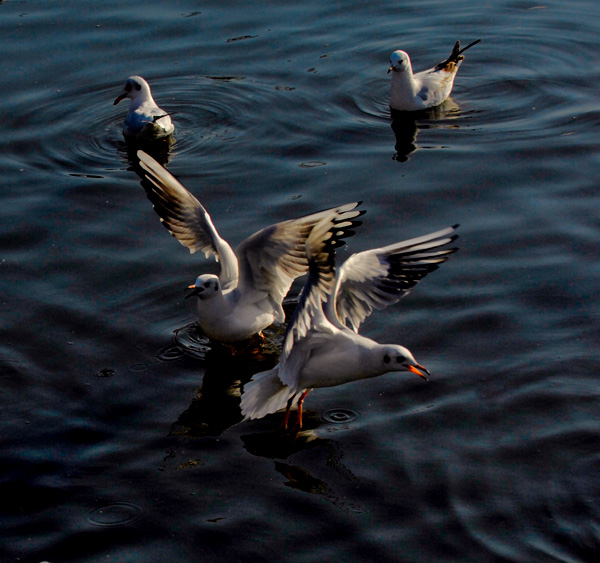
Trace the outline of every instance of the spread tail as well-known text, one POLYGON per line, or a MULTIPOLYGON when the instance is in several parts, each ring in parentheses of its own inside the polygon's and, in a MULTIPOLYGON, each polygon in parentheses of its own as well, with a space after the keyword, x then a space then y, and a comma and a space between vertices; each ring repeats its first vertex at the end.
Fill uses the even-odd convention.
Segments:
POLYGON ((288 402, 295 394, 289 387, 283 384, 279 378, 279 366, 275 366, 273 369, 255 374, 249 382, 244 386, 243 393, 241 397, 241 411, 246 419, 254 419, 261 418, 282 409, 286 408, 288 402))

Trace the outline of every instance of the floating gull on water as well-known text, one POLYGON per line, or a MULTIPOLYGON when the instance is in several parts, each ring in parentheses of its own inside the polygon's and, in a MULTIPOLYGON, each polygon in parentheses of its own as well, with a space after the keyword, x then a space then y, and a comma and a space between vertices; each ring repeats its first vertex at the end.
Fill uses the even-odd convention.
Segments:
POLYGON ((120 95, 114 100, 114 106, 126 98, 132 99, 124 123, 123 135, 127 138, 143 140, 153 140, 168 136, 173 133, 174 127, 168 113, 158 107, 153 98, 148 83, 142 78, 138 76, 132 76, 127 79, 120 95))
POLYGON ((328 228, 313 234, 314 244, 323 243, 342 233, 347 237, 354 234, 350 229, 360 224, 356 219, 365 212, 356 209, 360 202, 351 203, 295 219, 271 225, 255 233, 240 244, 235 253, 226 241, 220 237, 207 211, 193 195, 166 170, 144 152, 138 151, 139 162, 153 186, 147 195, 164 225, 178 241, 192 252, 201 251, 208 257, 213 254, 220 263, 220 276, 209 274, 199 276, 194 285, 188 287, 191 291, 189 296, 197 296, 199 324, 205 335, 212 339, 223 342, 241 341, 261 331, 276 320, 281 322, 285 320, 282 302, 294 279, 306 273, 308 266, 305 244, 314 226, 322 220, 327 220, 328 228))
POLYGON ((397 111, 420 111, 437 106, 447 99, 451 92, 456 74, 464 58, 463 52, 481 41, 480 39, 473 42, 464 48, 460 50, 460 42, 456 41, 452 52, 448 59, 428 70, 413 74, 410 58, 406 52, 397 49, 390 57, 390 67, 388 72, 392 72, 390 107, 397 111))
POLYGON ((375 309, 382 309, 400 299, 421 279, 449 257, 455 248, 442 248, 456 239, 455 226, 431 234, 353 255, 343 265, 335 276, 332 243, 321 234, 333 231, 326 219, 314 228, 306 243, 306 248, 309 260, 309 275, 293 317, 287 328, 279 364, 269 371, 258 373, 245 385, 241 400, 241 410, 246 419, 256 419, 287 407, 284 423, 286 428, 290 409, 296 400, 298 407, 298 427, 302 428, 302 404, 308 392, 313 388, 334 386, 395 371, 409 371, 426 379, 427 370, 418 364, 408 349, 394 344, 380 344, 357 333, 360 324, 375 309), (351 323, 353 331, 345 323, 351 323))

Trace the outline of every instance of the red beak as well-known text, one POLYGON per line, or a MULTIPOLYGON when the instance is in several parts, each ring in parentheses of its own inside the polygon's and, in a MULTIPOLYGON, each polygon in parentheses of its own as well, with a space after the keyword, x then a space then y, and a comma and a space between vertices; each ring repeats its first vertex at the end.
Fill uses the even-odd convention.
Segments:
POLYGON ((407 366, 408 371, 412 372, 428 381, 428 379, 427 375, 431 375, 429 371, 424 367, 418 364, 415 366, 407 366))

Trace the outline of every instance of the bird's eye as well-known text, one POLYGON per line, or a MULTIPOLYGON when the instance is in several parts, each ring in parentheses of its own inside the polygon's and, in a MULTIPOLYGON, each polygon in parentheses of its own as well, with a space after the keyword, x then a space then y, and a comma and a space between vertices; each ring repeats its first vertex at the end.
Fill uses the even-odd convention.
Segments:
POLYGON ((396 359, 397 363, 402 363, 406 360, 405 359, 403 356, 399 355, 396 359))
POLYGON ((205 288, 209 288, 211 284, 211 282, 210 281, 206 281, 203 285, 205 288))
POLYGON ((128 92, 132 91, 131 90, 131 84, 129 83, 127 83, 125 87, 125 90, 128 92))
POLYGON ((384 357, 384 363, 390 363, 391 359, 389 355, 386 354, 384 357))
POLYGON ((141 89, 141 85, 139 84, 135 84, 135 87, 137 91, 140 91, 141 89))

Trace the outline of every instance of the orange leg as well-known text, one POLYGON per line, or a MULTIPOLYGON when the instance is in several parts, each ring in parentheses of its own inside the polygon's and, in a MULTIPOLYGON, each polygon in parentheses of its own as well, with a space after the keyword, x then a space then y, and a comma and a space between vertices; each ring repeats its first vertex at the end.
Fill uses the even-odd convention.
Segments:
POLYGON ((284 419, 282 423, 283 430, 287 430, 290 415, 290 411, 295 397, 297 395, 294 395, 288 400, 285 414, 284 419))
POLYGON ((297 421, 297 425, 298 429, 302 429, 302 411, 303 403, 307 394, 311 391, 308 389, 303 392, 298 400, 297 404, 298 408, 297 421))

